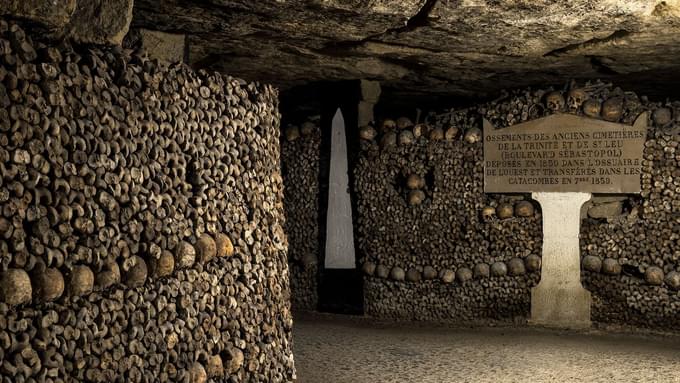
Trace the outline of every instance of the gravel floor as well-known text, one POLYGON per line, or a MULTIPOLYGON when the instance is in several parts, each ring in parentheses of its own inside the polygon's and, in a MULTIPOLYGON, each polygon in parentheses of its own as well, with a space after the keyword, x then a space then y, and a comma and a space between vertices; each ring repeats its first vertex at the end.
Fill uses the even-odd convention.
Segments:
POLYGON ((484 382, 680 382, 680 336, 665 336, 612 334, 596 331, 577 333, 521 327, 487 328, 455 328, 432 325, 395 323, 378 323, 363 319, 330 316, 298 317, 294 329, 294 353, 299 383, 323 383, 484 382))

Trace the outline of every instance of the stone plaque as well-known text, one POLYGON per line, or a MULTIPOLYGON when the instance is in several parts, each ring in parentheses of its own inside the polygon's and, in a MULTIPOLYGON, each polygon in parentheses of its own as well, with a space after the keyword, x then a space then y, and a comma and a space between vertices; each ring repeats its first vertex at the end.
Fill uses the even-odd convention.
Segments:
POLYGON ((647 128, 647 114, 640 115, 632 126, 568 114, 557 114, 497 130, 484 119, 484 192, 493 193, 522 192, 579 192, 602 193, 639 193, 641 189, 640 179, 643 151, 647 128))

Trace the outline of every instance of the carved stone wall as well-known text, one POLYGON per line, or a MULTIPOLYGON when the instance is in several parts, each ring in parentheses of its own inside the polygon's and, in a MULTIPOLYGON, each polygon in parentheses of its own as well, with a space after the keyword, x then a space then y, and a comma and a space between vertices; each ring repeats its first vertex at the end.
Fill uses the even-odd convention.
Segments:
POLYGON ((218 381, 284 382, 294 380, 286 241, 284 233, 283 184, 280 169, 278 94, 272 87, 207 72, 195 72, 183 65, 164 67, 126 50, 36 43, 17 25, 0 21, 0 170, 0 380, 7 381, 173 382, 178 381, 205 382, 207 376, 218 381))

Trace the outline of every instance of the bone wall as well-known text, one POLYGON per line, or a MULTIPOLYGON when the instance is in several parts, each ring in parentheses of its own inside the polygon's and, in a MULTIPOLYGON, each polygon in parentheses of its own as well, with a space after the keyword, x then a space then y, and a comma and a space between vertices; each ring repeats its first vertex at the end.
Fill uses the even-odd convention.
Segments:
POLYGON ((281 158, 283 174, 286 221, 284 228, 288 239, 288 260, 291 289, 291 301, 293 309, 316 310, 318 303, 319 226, 319 191, 321 132, 317 121, 309 120, 300 125, 292 125, 287 127, 281 142, 281 158))
POLYGON ((17 25, 0 20, 0 303, 0 378, 1 382, 50 381, 134 382, 219 381, 281 382, 294 380, 286 241, 284 233, 283 183, 279 168, 279 132, 278 93, 272 87, 201 71, 195 72, 183 65, 161 66, 132 51, 36 42, 17 25))
POLYGON ((354 187, 358 200, 358 240, 365 276, 365 305, 368 316, 433 320, 475 321, 486 319, 509 321, 528 318, 530 306, 530 289, 540 280, 541 230, 540 206, 527 195, 483 194, 482 116, 498 129, 553 113, 572 113, 605 120, 630 124, 643 112, 649 112, 649 130, 644 157, 641 195, 617 196, 597 195, 584 209, 581 233, 582 277, 584 286, 593 293, 593 321, 600 322, 677 329, 680 307, 680 255, 676 249, 680 231, 677 218, 680 207, 678 159, 677 155, 679 103, 655 103, 609 84, 595 82, 579 86, 572 83, 559 90, 523 90, 506 93, 493 102, 464 110, 450 110, 415 126, 409 119, 386 120, 379 126, 367 126, 361 129, 362 147, 360 159, 354 171, 356 181, 354 187))
POLYGON ((413 127, 411 122, 403 119, 386 121, 379 136, 370 128, 362 129, 362 154, 354 171, 358 211, 358 245, 365 257, 363 268, 365 274, 365 311, 370 316, 414 319, 471 321, 481 317, 492 318, 525 315, 529 309, 529 289, 539 281, 537 258, 541 250, 540 218, 533 213, 533 205, 529 204, 530 215, 505 219, 492 219, 479 213, 486 207, 513 212, 527 202, 520 196, 490 198, 483 193, 482 164, 482 147, 478 132, 456 127, 431 129, 425 123, 413 127))

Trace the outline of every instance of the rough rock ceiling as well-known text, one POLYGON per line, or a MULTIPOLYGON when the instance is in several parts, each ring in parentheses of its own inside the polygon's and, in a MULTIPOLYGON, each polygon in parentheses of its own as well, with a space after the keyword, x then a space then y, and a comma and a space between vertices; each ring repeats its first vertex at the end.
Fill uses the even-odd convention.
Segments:
POLYGON ((222 71, 246 78, 271 82, 284 89, 316 81, 368 78, 379 80, 387 87, 410 95, 423 94, 459 97, 492 97, 502 89, 542 84, 559 84, 570 78, 611 80, 651 96, 667 96, 680 86, 680 0, 653 1, 645 0, 293 0, 161 0, 135 0, 133 26, 188 34, 190 63, 196 67, 222 71))

